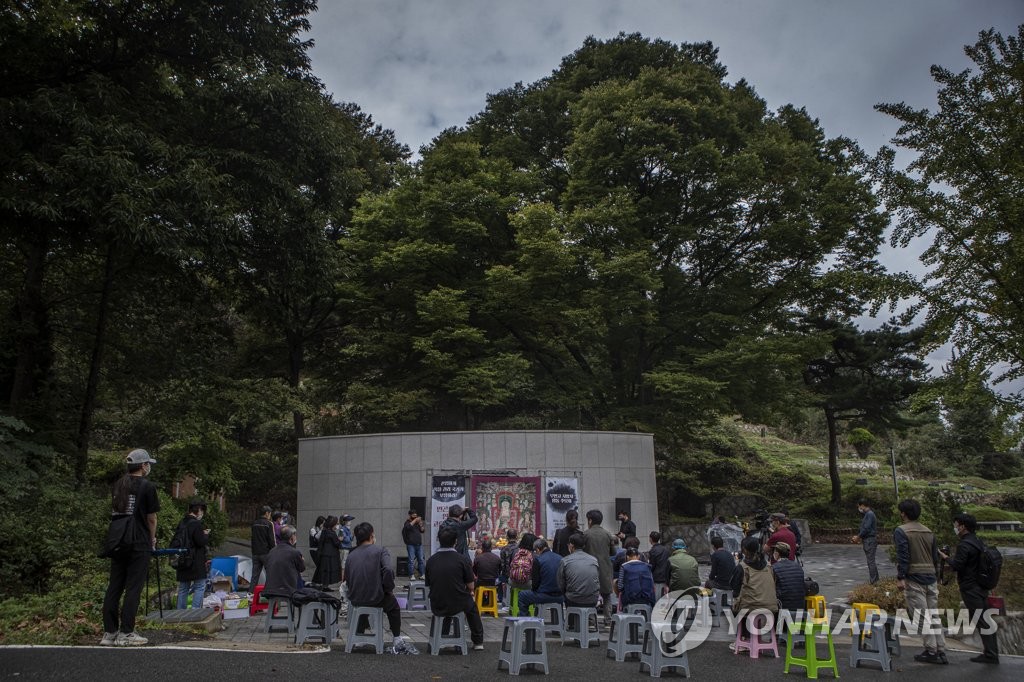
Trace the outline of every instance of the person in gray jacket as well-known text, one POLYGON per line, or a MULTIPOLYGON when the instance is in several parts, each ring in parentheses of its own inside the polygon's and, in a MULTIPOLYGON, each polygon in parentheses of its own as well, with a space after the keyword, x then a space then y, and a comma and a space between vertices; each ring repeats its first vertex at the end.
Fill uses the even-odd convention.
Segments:
POLYGON ((557 580, 559 588, 565 595, 565 606, 586 607, 595 607, 600 593, 600 585, 597 559, 583 550, 586 540, 582 533, 575 533, 568 539, 568 548, 569 554, 562 559, 557 571, 557 580))

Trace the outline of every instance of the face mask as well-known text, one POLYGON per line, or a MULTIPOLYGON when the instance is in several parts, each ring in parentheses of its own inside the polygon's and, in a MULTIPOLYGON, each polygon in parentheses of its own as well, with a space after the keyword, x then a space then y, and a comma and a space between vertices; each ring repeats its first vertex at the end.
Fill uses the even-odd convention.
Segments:
POLYGON ((959 533, 960 527, 956 524, 954 524, 953 527, 954 534, 959 535, 959 533))

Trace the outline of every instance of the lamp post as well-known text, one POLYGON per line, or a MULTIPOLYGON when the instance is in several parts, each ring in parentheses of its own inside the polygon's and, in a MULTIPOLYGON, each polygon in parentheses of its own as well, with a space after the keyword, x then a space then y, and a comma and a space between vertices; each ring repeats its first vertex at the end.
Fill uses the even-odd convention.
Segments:
POLYGON ((894 452, 894 448, 890 443, 890 456, 894 489, 894 494, 897 501, 899 501, 899 496, 895 457, 894 452))

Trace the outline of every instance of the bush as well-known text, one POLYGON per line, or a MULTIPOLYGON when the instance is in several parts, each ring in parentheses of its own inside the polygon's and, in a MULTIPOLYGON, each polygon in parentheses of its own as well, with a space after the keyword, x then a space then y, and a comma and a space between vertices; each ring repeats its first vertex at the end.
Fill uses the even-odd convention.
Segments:
MULTIPOLYGON (((896 578, 882 578, 874 585, 866 583, 857 585, 848 593, 847 598, 848 603, 871 603, 877 605, 889 614, 893 614, 899 609, 906 609, 906 602, 903 592, 897 586, 896 578)), ((958 588, 954 580, 946 585, 939 584, 939 591, 938 608, 942 610, 959 608, 960 598, 958 588)))
POLYGON ((965 507, 965 511, 974 516, 977 521, 1004 521, 1021 520, 1021 514, 995 507, 989 506, 973 506, 969 505, 965 507))

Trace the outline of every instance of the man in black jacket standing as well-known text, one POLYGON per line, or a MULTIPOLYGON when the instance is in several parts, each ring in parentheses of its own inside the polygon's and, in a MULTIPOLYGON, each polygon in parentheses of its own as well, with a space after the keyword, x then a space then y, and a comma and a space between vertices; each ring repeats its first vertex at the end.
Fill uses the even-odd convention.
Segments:
POLYGON ((990 627, 990 622, 982 616, 987 607, 988 592, 978 584, 979 563, 984 547, 983 543, 976 537, 977 521, 972 515, 963 513, 955 515, 953 525, 959 539, 955 555, 951 557, 939 551, 940 557, 957 571, 957 580, 962 599, 969 612, 970 622, 975 623, 983 644, 983 653, 970 659, 973 663, 999 664, 998 642, 993 620, 991 623, 991 632, 984 634, 990 627))
POLYGON ((250 589, 254 588, 259 582, 268 554, 276 545, 276 534, 271 518, 272 509, 268 506, 262 506, 261 511, 261 516, 254 521, 251 528, 251 549, 253 565, 250 589))
POLYGON ((655 586, 655 596, 658 600, 667 591, 670 578, 670 549, 661 543, 661 535, 659 531, 652 531, 649 535, 651 547, 648 553, 648 561, 650 565, 655 586))

